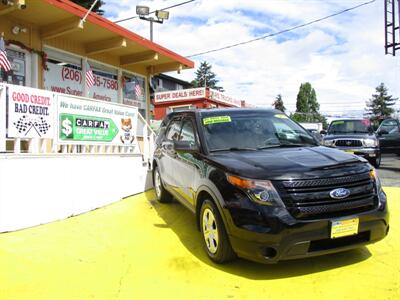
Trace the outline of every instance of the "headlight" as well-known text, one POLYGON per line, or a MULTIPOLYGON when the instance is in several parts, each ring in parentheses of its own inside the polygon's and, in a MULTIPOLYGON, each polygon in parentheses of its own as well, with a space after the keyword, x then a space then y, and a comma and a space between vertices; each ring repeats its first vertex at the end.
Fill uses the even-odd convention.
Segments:
POLYGON ((363 139, 364 146, 367 147, 378 147, 378 140, 376 139, 363 139))
POLYGON ((324 146, 331 147, 335 147, 335 140, 323 140, 322 143, 324 146))
POLYGON ((382 191, 382 187, 381 182, 378 176, 375 168, 374 168, 370 170, 369 174, 371 179, 375 182, 376 188, 378 193, 382 191))
POLYGON ((227 179, 231 184, 244 190, 250 197, 253 201, 263 205, 276 206, 284 207, 283 203, 278 193, 271 182, 272 181, 266 180, 257 180, 247 179, 239 177, 232 175, 227 175, 227 179))

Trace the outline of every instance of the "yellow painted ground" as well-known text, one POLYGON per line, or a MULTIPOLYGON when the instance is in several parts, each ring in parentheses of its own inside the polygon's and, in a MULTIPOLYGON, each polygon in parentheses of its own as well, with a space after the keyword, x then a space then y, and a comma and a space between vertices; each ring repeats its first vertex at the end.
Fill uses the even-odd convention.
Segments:
POLYGON ((391 230, 388 237, 379 243, 353 251, 316 258, 285 262, 274 265, 262 265, 241 260, 226 266, 213 265, 206 257, 201 247, 200 235, 196 230, 193 216, 179 204, 162 205, 155 203, 152 192, 132 197, 102 209, 62 221, 12 233, 0 234, 0 299, 52 299, 254 299, 395 299, 400 300, 400 188, 387 188, 391 211, 391 230))

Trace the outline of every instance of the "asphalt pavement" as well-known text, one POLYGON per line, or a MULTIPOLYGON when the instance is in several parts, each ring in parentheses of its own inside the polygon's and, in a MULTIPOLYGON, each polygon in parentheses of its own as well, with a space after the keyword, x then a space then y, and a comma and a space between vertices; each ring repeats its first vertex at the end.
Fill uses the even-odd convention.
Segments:
POLYGON ((383 154, 380 168, 378 170, 378 174, 381 180, 383 186, 389 186, 400 187, 400 156, 399 156, 395 154, 383 154))

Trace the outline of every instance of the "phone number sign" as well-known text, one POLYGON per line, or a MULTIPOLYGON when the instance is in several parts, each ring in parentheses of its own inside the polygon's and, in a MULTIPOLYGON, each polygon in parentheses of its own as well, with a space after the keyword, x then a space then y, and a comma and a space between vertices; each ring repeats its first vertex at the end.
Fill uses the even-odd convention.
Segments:
MULTIPOLYGON (((48 69, 45 73, 45 88, 50 91, 79 96, 83 96, 83 75, 81 70, 55 64, 52 63, 48 63, 48 69)), ((111 73, 109 78, 98 74, 94 70, 94 85, 89 90, 89 97, 100 100, 110 102, 118 102, 118 81, 111 77, 115 76, 111 73)))

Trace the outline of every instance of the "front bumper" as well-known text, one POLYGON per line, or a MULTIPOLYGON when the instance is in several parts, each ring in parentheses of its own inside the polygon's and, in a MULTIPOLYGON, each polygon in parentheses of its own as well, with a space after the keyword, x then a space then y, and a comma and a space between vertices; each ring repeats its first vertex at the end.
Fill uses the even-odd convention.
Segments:
POLYGON ((389 230, 389 215, 386 204, 384 208, 371 211, 334 219, 332 220, 359 218, 358 234, 356 235, 333 239, 330 238, 331 224, 332 219, 328 219, 308 221, 297 221, 289 225, 284 222, 281 225, 282 229, 276 232, 261 232, 258 230, 247 230, 234 226, 228 226, 228 232, 232 247, 239 257, 262 263, 275 263, 281 260, 285 260, 309 257, 344 251, 377 242, 385 237, 389 230))
POLYGON ((338 149, 343 151, 346 152, 361 156, 367 159, 371 158, 375 158, 380 156, 380 149, 378 148, 366 148, 346 147, 335 147, 335 149, 338 149))

